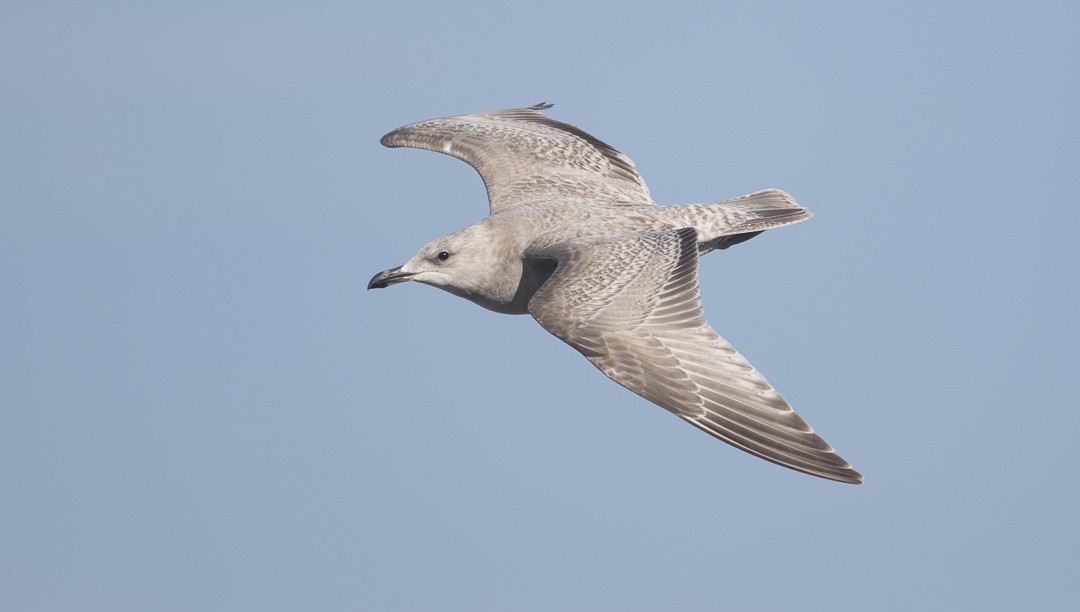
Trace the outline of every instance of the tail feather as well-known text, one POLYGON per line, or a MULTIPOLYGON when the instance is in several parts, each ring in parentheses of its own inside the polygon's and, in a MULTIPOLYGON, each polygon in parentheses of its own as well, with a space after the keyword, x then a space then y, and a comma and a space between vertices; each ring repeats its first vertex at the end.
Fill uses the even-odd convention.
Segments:
POLYGON ((766 230, 800 222, 810 218, 813 213, 800 205, 786 192, 776 189, 769 189, 744 196, 711 204, 689 205, 698 223, 694 224, 702 238, 698 249, 703 253, 716 249, 724 249, 750 239, 766 230))

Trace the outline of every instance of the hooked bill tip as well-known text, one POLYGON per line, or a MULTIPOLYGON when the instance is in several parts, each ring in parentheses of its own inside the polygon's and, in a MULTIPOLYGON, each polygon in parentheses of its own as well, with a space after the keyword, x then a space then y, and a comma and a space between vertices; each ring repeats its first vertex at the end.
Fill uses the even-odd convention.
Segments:
POLYGON ((369 282, 367 286, 367 290, 385 288, 392 285, 411 280, 414 274, 401 271, 400 267, 395 268, 383 271, 375 275, 369 282))

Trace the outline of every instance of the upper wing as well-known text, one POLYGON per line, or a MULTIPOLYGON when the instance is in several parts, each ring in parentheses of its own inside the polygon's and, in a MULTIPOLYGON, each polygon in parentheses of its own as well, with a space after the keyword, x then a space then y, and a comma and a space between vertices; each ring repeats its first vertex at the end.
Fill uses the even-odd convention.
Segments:
POLYGON ((610 378, 723 441, 765 459, 802 472, 843 482, 860 483, 863 477, 833 451, 748 362, 704 321, 698 283, 698 250, 695 229, 646 233, 607 238, 582 239, 556 244, 531 255, 558 261, 556 270, 529 302, 530 312, 543 327, 578 350, 610 378))
POLYGON ((605 143, 574 126, 558 121, 538 112, 552 105, 541 104, 531 107, 441 118, 407 125, 382 137, 382 145, 390 147, 414 147, 448 154, 468 163, 478 171, 486 186, 492 213, 509 206, 555 198, 583 203, 652 203, 647 187, 629 158, 605 143))

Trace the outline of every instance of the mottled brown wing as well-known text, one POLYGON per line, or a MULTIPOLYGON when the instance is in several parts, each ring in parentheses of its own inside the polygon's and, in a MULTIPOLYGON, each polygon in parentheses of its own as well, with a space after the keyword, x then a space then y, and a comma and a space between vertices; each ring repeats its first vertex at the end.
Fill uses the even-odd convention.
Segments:
POLYGON ((762 458, 802 472, 842 482, 859 483, 863 479, 803 420, 753 366, 709 326, 703 317, 698 281, 698 248, 694 229, 565 241, 528 255, 557 261, 557 268, 530 301, 530 312, 545 329, 577 349, 608 377, 719 439, 762 458))
POLYGON ((492 213, 507 207, 538 202, 562 201, 577 204, 616 205, 621 203, 652 204, 647 186, 628 157, 577 127, 553 119, 539 112, 551 105, 537 105, 531 107, 441 118, 411 124, 390 132, 381 139, 382 144, 389 147, 412 147, 444 153, 465 161, 478 171, 486 186, 492 213))

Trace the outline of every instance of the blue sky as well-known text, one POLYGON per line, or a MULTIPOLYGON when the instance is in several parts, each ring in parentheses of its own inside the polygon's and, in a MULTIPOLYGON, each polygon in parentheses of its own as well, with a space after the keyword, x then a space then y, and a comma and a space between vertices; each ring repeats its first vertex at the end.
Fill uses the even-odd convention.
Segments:
POLYGON ((1080 568, 1076 464, 1077 268, 1078 16, 1071 3, 730 3, 710 8, 688 3, 399 4, 9 3, 0 9, 0 281, 0 604, 12 610, 597 610, 1065 610, 1077 605, 1072 582, 1080 568), (427 286, 365 292, 371 274, 405 262, 420 246, 486 215, 483 185, 466 164, 430 152, 382 149, 378 137, 397 126, 426 118, 540 103, 556 102, 549 114, 584 128, 632 157, 659 203, 710 202, 773 186, 789 191, 817 216, 702 259, 701 279, 707 317, 868 480, 856 488, 798 474, 737 452, 612 383, 529 318, 497 315, 427 286))

